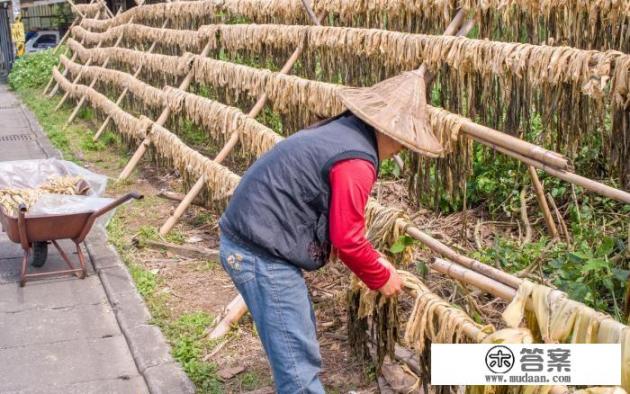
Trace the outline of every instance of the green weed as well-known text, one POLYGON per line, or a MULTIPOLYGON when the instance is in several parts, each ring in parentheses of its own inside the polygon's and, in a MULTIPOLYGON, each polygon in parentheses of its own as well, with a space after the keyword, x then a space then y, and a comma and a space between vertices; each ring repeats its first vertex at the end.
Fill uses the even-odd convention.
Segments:
POLYGON ((214 321, 214 318, 205 312, 198 312, 183 315, 173 322, 164 322, 162 329, 171 343, 173 348, 172 352, 175 359, 180 362, 188 375, 195 384, 200 392, 207 393, 218 393, 222 392, 222 386, 216 376, 216 364, 203 361, 203 357, 214 347, 215 343, 207 339, 206 330, 214 321))

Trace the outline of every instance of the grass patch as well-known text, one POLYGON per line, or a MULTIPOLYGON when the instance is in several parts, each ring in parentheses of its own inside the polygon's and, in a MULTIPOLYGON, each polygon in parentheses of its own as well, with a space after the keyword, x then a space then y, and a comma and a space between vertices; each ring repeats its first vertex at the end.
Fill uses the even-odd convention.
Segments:
POLYGON ((213 349, 216 344, 214 342, 207 339, 206 328, 213 323, 214 318, 208 314, 203 312, 197 312, 195 313, 185 314, 173 321, 168 321, 164 320, 158 323, 166 336, 172 344, 172 353, 175 359, 179 361, 190 378, 196 385, 199 392, 208 393, 220 393, 224 391, 221 382, 217 379, 216 374, 217 367, 216 364, 204 361, 203 357, 213 349))

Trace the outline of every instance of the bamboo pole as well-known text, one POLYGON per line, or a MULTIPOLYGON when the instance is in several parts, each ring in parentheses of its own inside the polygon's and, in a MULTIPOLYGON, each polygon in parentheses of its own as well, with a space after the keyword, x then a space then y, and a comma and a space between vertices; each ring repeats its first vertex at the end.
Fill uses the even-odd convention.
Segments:
MULTIPOLYGON (((159 231, 160 235, 166 235, 174 226, 202 190, 205 183, 205 177, 202 176, 189 191, 177 207, 173 213, 161 227, 159 231)), ((222 163, 235 146, 238 141, 240 134, 237 130, 230 135, 230 137, 224 146, 214 159, 215 163, 222 163)), ((305 46, 304 40, 295 50, 283 66, 279 73, 287 75, 303 51, 305 46)), ((253 118, 257 116, 264 107, 268 98, 266 94, 262 94, 247 115, 253 118)), ((323 14, 312 20, 315 24, 320 25, 320 21, 324 18, 323 14)))
MULTIPOLYGON (((65 42, 69 36, 73 27, 76 26, 76 25, 80 18, 76 17, 75 19, 68 29, 64 35, 62 39, 57 45, 53 51, 53 54, 56 54, 59 49, 65 42)), ((44 96, 45 95, 50 87, 54 79, 52 76, 51 76, 43 91, 44 96)), ((69 49, 67 47, 62 55, 66 55, 68 53, 69 49)))
MULTIPOLYGON (((85 19, 85 15, 76 7, 75 3, 71 0, 67 0, 68 3, 74 12, 76 12, 78 16, 82 19, 85 19)), ((97 11, 97 15, 101 12, 99 11, 101 10, 97 11)), ((94 3, 93 2, 93 1, 89 3, 90 4, 94 3)))
POLYGON ((540 207, 543 212, 543 216, 547 227, 549 231, 552 238, 557 240, 558 236, 558 231, 545 196, 544 188, 539 179, 536 168, 532 166, 528 166, 528 170, 537 199, 540 207))
POLYGON ((571 168, 567 159, 558 153, 548 150, 536 145, 485 126, 473 122, 467 119, 463 122, 461 130, 468 135, 482 143, 489 144, 498 148, 504 148, 523 156, 533 159, 547 166, 563 170, 567 170, 571 168))
POLYGON ((465 268, 458 264, 449 261, 434 257, 429 265, 430 268, 457 280, 464 283, 472 285, 477 288, 494 295, 500 298, 508 301, 514 298, 516 293, 516 289, 497 282, 475 271, 465 268))
MULTIPOLYGON (((150 129, 146 136, 129 161, 117 179, 119 182, 128 178, 146 151, 150 143, 150 129)), ((160 126, 164 125, 170 115, 171 111, 169 107, 165 106, 157 121, 155 123, 160 126)), ((192 80, 193 74, 191 69, 179 86, 179 89, 184 91, 187 90, 192 80)), ((204 47, 199 56, 206 57, 211 49, 211 44, 209 41, 204 47)))
MULTIPOLYGON (((545 171, 551 175, 568 182, 582 187, 586 189, 615 200, 630 204, 630 193, 609 186, 574 173, 546 166, 545 164, 515 152, 499 146, 493 146, 496 150, 521 161, 527 165, 545 171)), ((480 142, 491 146, 492 144, 482 140, 480 142)), ((471 127, 469 123, 463 127, 471 127)))
POLYGON ((237 324, 240 319, 247 311, 247 307, 241 295, 239 294, 231 301, 225 309, 225 316, 213 330, 209 335, 208 338, 212 340, 220 338, 227 334, 230 330, 233 324, 237 324))
MULTIPOLYGON (((56 106, 55 105, 54 111, 58 111, 62 106, 69 95, 69 93, 65 91, 62 97, 56 106)), ((72 82, 72 84, 73 84, 77 83, 80 79, 82 75, 83 69, 81 69, 77 75, 75 77, 72 82)), ((55 94, 58 88, 58 85, 56 85, 51 92, 51 98, 55 94)), ((85 62, 84 66, 89 66, 91 63, 92 58, 91 57, 85 62)), ((96 49, 100 48, 101 44, 101 42, 100 41, 96 47, 95 46, 96 49)))
MULTIPOLYGON (((433 258, 429 265, 431 269, 444 274, 463 283, 468 284, 485 291, 494 296, 502 299, 508 302, 512 301, 516 294, 514 289, 502 287, 491 282, 473 271, 446 260, 438 258, 433 258)), ((566 294, 558 290, 551 290, 549 297, 549 302, 552 303, 556 300, 566 298, 566 294)), ((628 327, 610 317, 611 323, 615 326, 614 329, 621 331, 628 327)), ((530 296, 525 305, 525 308, 530 311, 534 311, 534 306, 530 296)))
POLYGON ((203 189, 205 185, 206 179, 205 175, 202 175, 196 182, 189 192, 185 195, 183 200, 179 203, 177 207, 173 213, 161 227, 159 231, 160 235, 166 235, 174 226, 194 200, 203 189))
POLYGON ((410 225, 404 230, 409 236, 425 245, 432 251, 453 261, 462 266, 479 273, 484 276, 495 280, 505 285, 515 289, 519 287, 522 281, 518 278, 503 271, 456 252, 456 251, 412 225, 410 225))

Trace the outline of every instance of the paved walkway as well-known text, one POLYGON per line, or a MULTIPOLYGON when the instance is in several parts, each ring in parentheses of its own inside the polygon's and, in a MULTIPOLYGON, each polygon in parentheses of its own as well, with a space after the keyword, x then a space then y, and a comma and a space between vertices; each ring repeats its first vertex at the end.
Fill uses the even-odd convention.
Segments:
MULTIPOLYGON (((0 393, 35 393, 170 393, 193 392, 193 386, 172 357, 159 329, 148 324, 150 316, 126 269, 115 252, 107 245, 105 231, 96 227, 86 242, 87 252, 90 257, 89 276, 83 280, 65 277, 27 282, 26 287, 20 288, 18 283, 22 252, 20 246, 12 243, 0 232, 0 393)), ((58 156, 32 115, 4 85, 0 85, 0 161, 43 158, 58 156)), ((50 248, 48 260, 42 271, 64 266, 57 251, 50 248)))

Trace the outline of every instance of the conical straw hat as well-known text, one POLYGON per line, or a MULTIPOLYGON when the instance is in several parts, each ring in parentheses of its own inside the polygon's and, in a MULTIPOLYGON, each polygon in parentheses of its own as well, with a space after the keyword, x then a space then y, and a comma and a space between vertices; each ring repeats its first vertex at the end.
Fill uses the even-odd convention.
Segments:
POLYGON ((381 132, 387 135, 415 152, 431 157, 439 157, 445 152, 443 147, 432 131, 426 120, 425 109, 421 105, 424 101, 421 96, 425 94, 424 81, 417 71, 404 73, 378 83, 371 87, 359 88, 348 87, 339 89, 338 93, 343 104, 357 116, 381 132))

